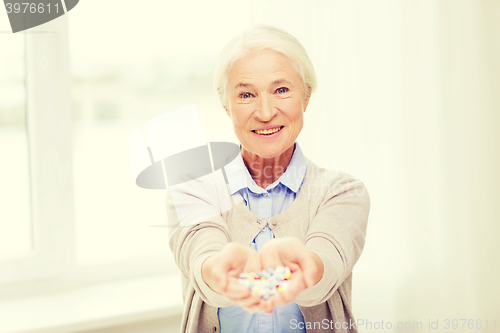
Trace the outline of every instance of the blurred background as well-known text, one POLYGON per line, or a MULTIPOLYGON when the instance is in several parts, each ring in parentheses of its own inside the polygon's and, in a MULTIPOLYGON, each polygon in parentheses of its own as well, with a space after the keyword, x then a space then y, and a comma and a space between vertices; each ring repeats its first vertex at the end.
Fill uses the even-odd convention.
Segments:
POLYGON ((298 139, 306 156, 320 166, 341 169, 363 180, 371 196, 371 207, 365 249, 353 272, 353 314, 365 323, 358 327, 360 332, 426 332, 431 322, 439 324, 432 331, 500 331, 500 245, 499 239, 500 156, 500 0, 351 0, 265 0, 159 1, 137 2, 83 0, 69 14, 28 31, 12 34, 6 13, 0 10, 0 332, 178 332, 182 311, 179 274, 169 249, 167 229, 156 226, 167 224, 163 190, 144 190, 135 185, 128 155, 128 133, 156 115, 191 104, 196 104, 207 141, 237 142, 230 120, 220 105, 212 85, 212 74, 218 54, 227 42, 253 23, 273 24, 290 32, 303 43, 316 69, 319 84, 305 115, 305 125, 298 139))

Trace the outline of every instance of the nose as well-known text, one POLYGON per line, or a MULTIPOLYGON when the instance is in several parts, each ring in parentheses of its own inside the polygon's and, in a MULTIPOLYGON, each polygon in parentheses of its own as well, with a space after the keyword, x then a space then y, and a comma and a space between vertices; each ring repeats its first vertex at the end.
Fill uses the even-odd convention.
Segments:
POLYGON ((262 121, 263 122, 268 122, 272 120, 276 114, 277 112, 277 108, 275 108, 271 100, 266 96, 262 96, 260 99, 260 103, 258 103, 256 117, 257 115, 258 120, 262 121))

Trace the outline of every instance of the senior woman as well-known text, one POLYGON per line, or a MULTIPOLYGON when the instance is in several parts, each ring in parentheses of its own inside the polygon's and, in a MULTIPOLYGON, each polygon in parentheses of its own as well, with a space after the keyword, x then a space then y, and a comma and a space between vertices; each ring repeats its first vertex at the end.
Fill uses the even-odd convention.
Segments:
POLYGON ((213 175, 195 183, 198 189, 183 189, 185 201, 181 199, 175 204, 169 191, 167 198, 169 223, 175 221, 180 224, 170 234, 170 246, 182 274, 185 308, 181 332, 357 332, 351 306, 351 290, 352 270, 361 253, 364 243, 370 203, 368 194, 362 182, 347 174, 321 168, 305 157, 296 140, 303 126, 303 117, 316 84, 314 69, 302 45, 288 33, 270 26, 254 26, 237 37, 224 48, 215 72, 214 80, 222 105, 232 122, 237 137, 241 145, 238 155, 224 167, 224 177, 213 175), (238 275, 243 272, 252 272, 279 265, 289 266, 292 272, 290 287, 283 294, 264 300, 238 285, 238 275), (207 213, 195 223, 183 224, 175 210, 180 208, 196 214, 202 211, 207 213), (232 205, 229 210, 222 208, 224 192, 230 197, 232 205), (223 178, 228 187, 220 186, 223 178))

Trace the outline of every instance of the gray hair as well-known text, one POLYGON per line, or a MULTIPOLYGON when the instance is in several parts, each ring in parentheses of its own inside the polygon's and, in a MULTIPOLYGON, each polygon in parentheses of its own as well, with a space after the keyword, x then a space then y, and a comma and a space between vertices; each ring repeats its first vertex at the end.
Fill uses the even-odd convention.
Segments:
POLYGON ((226 107, 226 93, 227 77, 233 65, 241 58, 250 52, 255 51, 270 50, 279 52, 292 61, 297 71, 301 76, 306 90, 310 93, 316 90, 317 84, 316 77, 313 65, 301 43, 293 36, 281 29, 268 25, 255 25, 245 31, 232 40, 223 48, 215 69, 214 76, 214 85, 222 105, 226 107))

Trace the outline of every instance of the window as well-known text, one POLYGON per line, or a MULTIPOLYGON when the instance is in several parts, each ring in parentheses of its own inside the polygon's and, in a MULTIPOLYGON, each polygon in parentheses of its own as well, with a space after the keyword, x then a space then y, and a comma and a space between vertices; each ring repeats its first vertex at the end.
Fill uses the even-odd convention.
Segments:
POLYGON ((1 93, 0 104, 0 161, 1 165, 0 180, 0 260, 29 254, 33 250, 32 243, 31 210, 29 191, 30 181, 28 165, 28 149, 26 123, 25 65, 25 42, 24 35, 0 34, 0 41, 2 48, 0 55, 0 89, 1 93))

